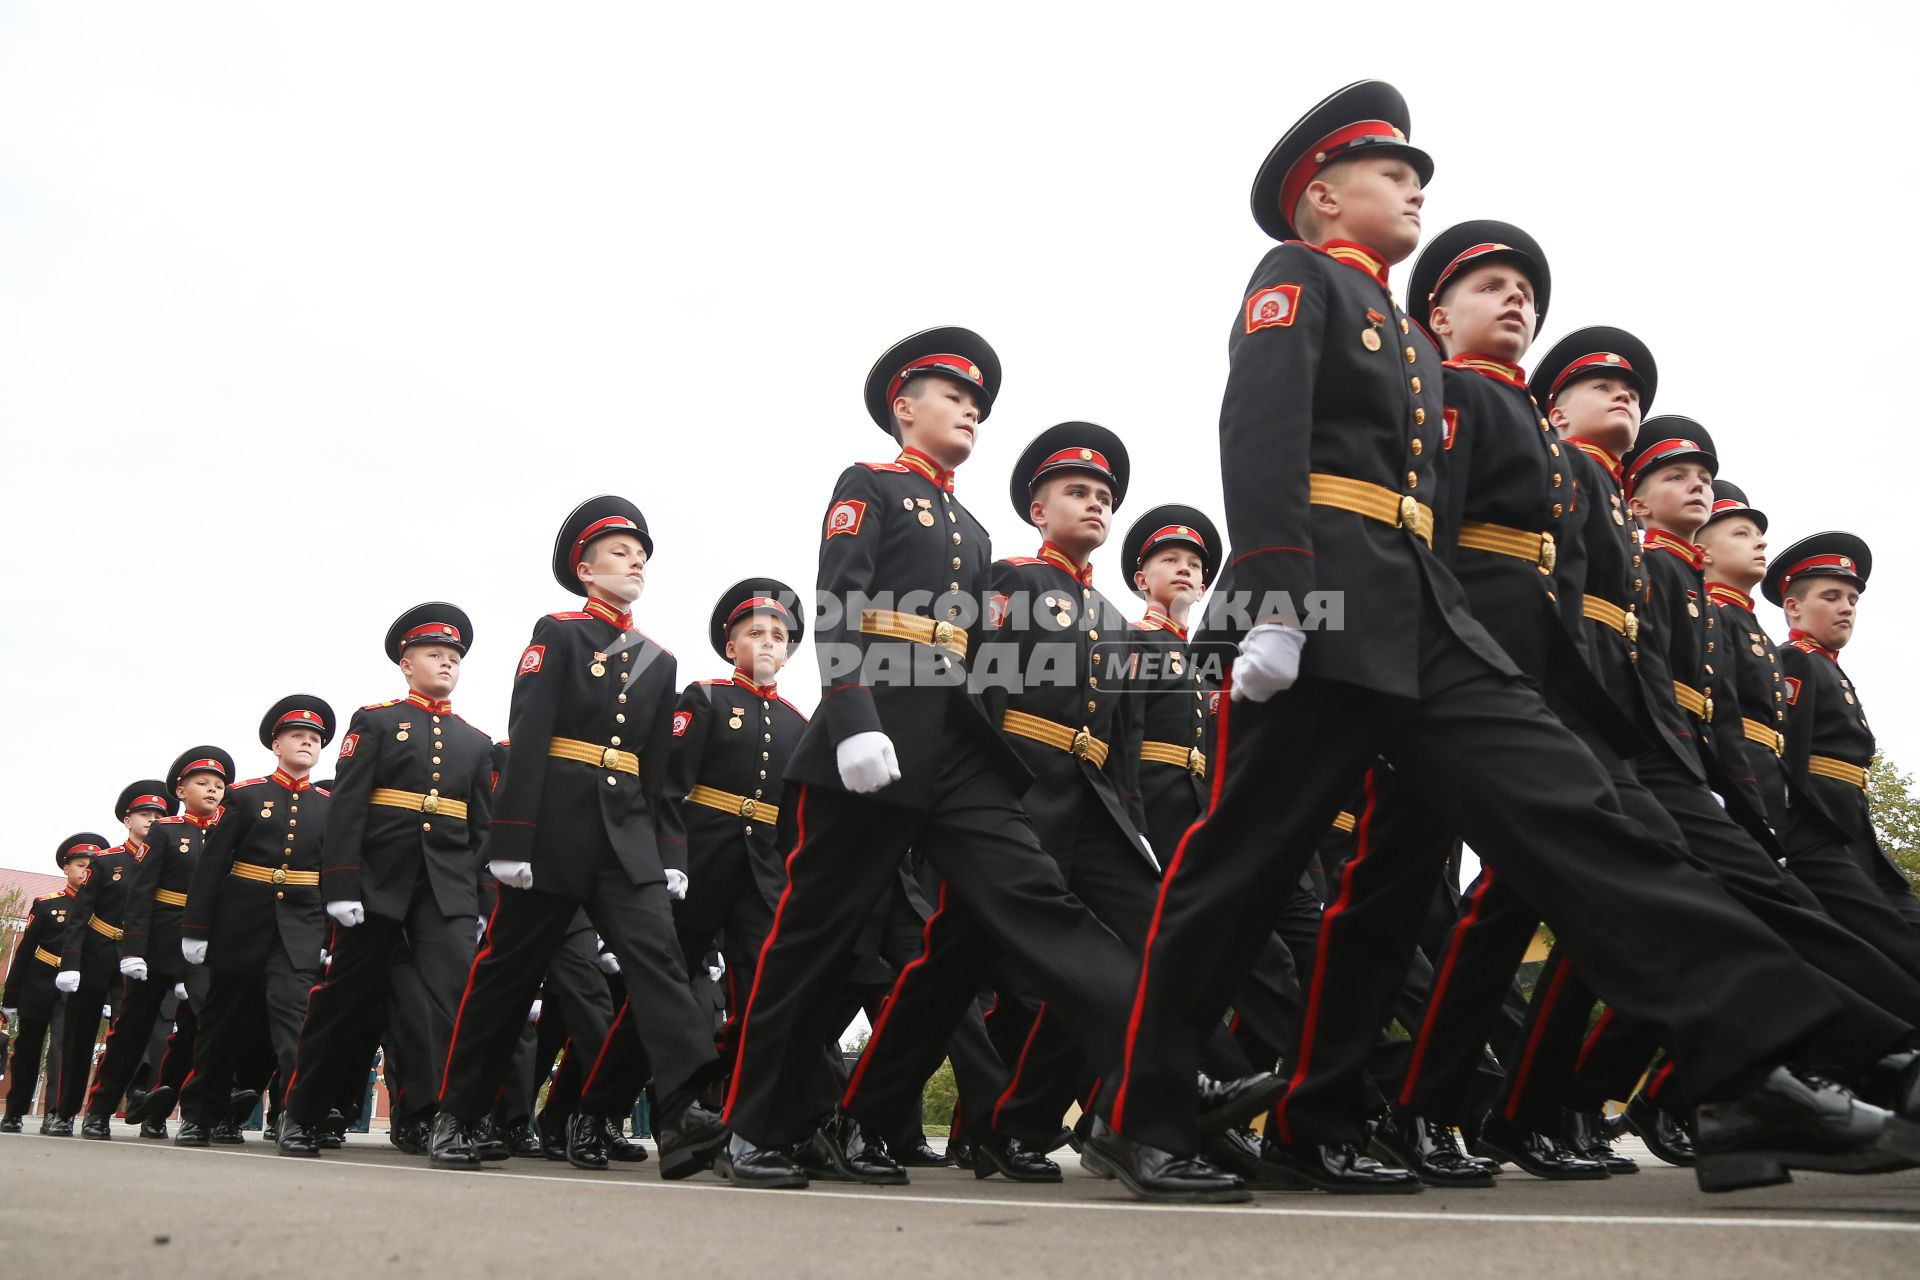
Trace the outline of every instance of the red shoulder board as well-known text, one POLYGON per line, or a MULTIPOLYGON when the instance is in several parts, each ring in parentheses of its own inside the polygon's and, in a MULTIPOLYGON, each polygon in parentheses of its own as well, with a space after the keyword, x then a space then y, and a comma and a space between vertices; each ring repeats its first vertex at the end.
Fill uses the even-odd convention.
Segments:
POLYGON ((734 682, 730 676, 726 678, 720 678, 704 679, 696 682, 702 685, 715 686, 731 685, 734 682))
POLYGON ((396 705, 405 699, 395 699, 364 706, 360 709, 367 711, 382 709, 396 705))
POLYGON ((893 473, 907 473, 910 469, 902 464, 891 462, 861 462, 860 465, 874 472, 893 473))
POLYGON ((1000 562, 1015 566, 1027 566, 1042 565, 1048 562, 1037 557, 1006 557, 1000 562))
POLYGON ((37 899, 40 901, 48 901, 60 898, 66 896, 63 890, 58 890, 42 895, 37 899))
POLYGON ((589 620, 593 615, 583 611, 567 611, 548 614, 548 617, 557 620, 589 620))
POLYGON ((1811 641, 1803 638, 1790 641, 1788 647, 1794 648, 1806 653, 1813 654, 1818 651, 1818 646, 1811 641))
POLYGON ((183 822, 184 818, 179 815, 174 815, 170 816, 164 816, 156 819, 154 825, 170 824, 183 822))
POLYGON ((316 786, 312 788, 317 794, 330 797, 332 792, 329 789, 316 786))
POLYGON ((234 784, 232 789, 236 789, 246 787, 263 784, 268 781, 268 777, 262 776, 240 781, 234 784))

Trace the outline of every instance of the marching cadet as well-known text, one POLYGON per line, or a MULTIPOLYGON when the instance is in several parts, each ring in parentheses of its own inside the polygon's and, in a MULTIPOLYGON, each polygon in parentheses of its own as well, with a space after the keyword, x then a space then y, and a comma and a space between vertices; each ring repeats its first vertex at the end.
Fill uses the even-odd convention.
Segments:
POLYGON ((1858 605, 1871 570, 1871 551, 1859 537, 1835 530, 1801 539, 1772 561, 1761 589, 1768 600, 1785 610, 1790 628, 1789 642, 1781 652, 1788 703, 1786 761, 1793 794, 1787 816, 1787 841, 1795 870, 1822 899, 1842 903, 1849 916, 1879 895, 1916 929, 1920 929, 1920 905, 1909 882, 1879 844, 1865 785, 1876 745, 1857 691, 1837 661, 1840 651, 1853 637, 1858 605), (1843 852, 1826 833, 1836 827, 1848 843, 1843 852))
MULTIPOLYGON (((926 951, 954 955, 978 973, 987 948, 997 947, 1096 1063, 1122 1028, 1133 957, 1067 890, 1059 867, 1042 849, 1019 798, 1033 777, 1001 730, 997 692, 970 687, 967 668, 991 633, 979 605, 993 562, 986 530, 954 495, 954 472, 969 456, 1001 382, 999 360, 985 340, 963 328, 939 328, 908 337, 881 356, 866 380, 866 405, 873 422, 901 447, 894 461, 851 465, 838 479, 823 522, 818 579, 823 615, 814 628, 824 684, 819 710, 806 729, 788 771, 799 840, 745 1012, 726 1114, 733 1136, 724 1170, 739 1187, 804 1187, 808 1177, 787 1149, 807 1141, 862 1181, 904 1183, 906 1174, 822 1093, 815 1068, 833 1005, 850 971, 854 941, 911 847, 944 877, 939 902, 925 929, 926 951)), ((882 1024, 912 1015, 935 1041, 957 1023, 977 991, 949 982, 931 1000, 904 1005, 897 990, 882 1024)), ((873 1046, 891 1032, 878 1026, 849 1089, 857 1092, 873 1046)), ((896 1026, 910 1043, 924 1037, 896 1026)))
MULTIPOLYGON (((166 791, 184 806, 180 814, 159 817, 148 831, 148 853, 135 867, 128 891, 120 968, 128 983, 95 1075, 82 1132, 106 1133, 111 1116, 149 1042, 166 996, 190 975, 180 945, 180 927, 193 868, 209 830, 218 819, 227 786, 235 777, 233 759, 220 748, 203 744, 181 754, 170 767, 166 791)), ((137 1108, 130 1107, 127 1119, 140 1121, 142 1137, 165 1137, 165 1115, 171 1110, 175 1089, 157 1079, 137 1108)), ((180 1019, 194 1018, 193 1008, 184 1002, 175 1015, 180 1019)))
MULTIPOLYGON (((534 994, 577 909, 584 908, 619 960, 631 999, 627 1035, 637 1032, 654 1069, 662 1177, 684 1178, 709 1166, 724 1137, 717 1118, 694 1100, 718 1068, 705 1017, 695 1005, 673 928, 670 900, 687 892, 685 831, 667 777, 673 721, 674 656, 634 628, 630 608, 640 595, 654 544, 639 509, 623 498, 600 495, 581 504, 563 523, 555 543, 551 568, 562 588, 586 597, 585 608, 541 618, 517 666, 509 726, 512 749, 494 799, 486 859, 501 888, 457 1015, 431 1140, 430 1160, 441 1168, 478 1168, 474 1128, 492 1109, 534 994)), ((609 1116, 575 1115, 569 1125, 601 1133, 609 1116)))
MULTIPOLYGON (((57 1102, 58 1118, 68 1126, 84 1104, 100 1020, 96 1012, 111 1001, 116 1010, 122 1003, 116 988, 130 974, 121 957, 120 946, 134 874, 149 852, 146 836, 157 818, 172 814, 175 803, 164 781, 143 778, 122 789, 114 810, 127 829, 125 841, 95 857, 68 919, 56 987, 68 995, 62 1045, 62 1069, 57 1102)), ((81 1132, 84 1138, 103 1141, 110 1137, 108 1118, 119 1103, 118 1096, 105 1100, 105 1113, 86 1117, 81 1132)), ((134 1061, 145 1047, 144 1037, 138 1037, 134 1061)))
POLYGON ((1727 771, 1753 787, 1753 802, 1758 805, 1769 829, 1777 833, 1783 829, 1787 788, 1782 755, 1786 714, 1785 689, 1777 651, 1756 617, 1751 594, 1765 576, 1767 515, 1751 506, 1743 490, 1718 477, 1713 482, 1710 515, 1695 537, 1701 552, 1707 596, 1713 603, 1722 659, 1717 665, 1715 742, 1727 771))
MULTIPOLYGON (((476 948, 480 854, 488 826, 494 741, 454 712, 450 700, 473 640, 473 625, 464 610, 440 601, 407 609, 387 630, 383 653, 398 666, 408 690, 403 698, 360 708, 342 741, 326 819, 320 890, 332 928, 329 966, 309 997, 278 1136, 281 1155, 318 1155, 318 1129, 347 1087, 364 1079, 368 1061, 363 1028, 379 1020, 391 991, 389 976, 403 942, 424 1000, 389 1028, 390 1037, 411 1041, 409 1056, 427 1059, 410 1070, 432 1080, 444 1073, 446 1046, 476 948), (403 1025, 425 1014, 425 1026, 403 1025)), ((400 1125, 418 1122, 431 1098, 411 1098, 417 1113, 394 1118, 400 1125)))
MULTIPOLYGON (((1709 1191, 1783 1180, 1792 1166, 1866 1173, 1897 1161, 1909 1127, 1840 1090, 1814 1089, 1774 1063, 1817 1038, 1840 1004, 1798 958, 1696 868, 1669 855, 1623 814, 1606 774, 1468 611, 1460 585, 1429 548, 1444 406, 1437 351, 1393 302, 1385 273, 1414 249, 1431 159, 1407 143, 1408 111, 1398 92, 1377 80, 1343 88, 1309 113, 1275 147, 1254 183, 1254 218, 1282 243, 1262 261, 1236 315, 1220 432, 1227 519, 1236 554, 1215 595, 1247 607, 1219 735, 1222 768, 1206 814, 1169 864, 1113 1086, 1104 1092, 1089 1144, 1136 1194, 1158 1199, 1243 1200, 1241 1183, 1191 1156, 1206 1134, 1192 1092, 1201 1033, 1220 1016, 1270 927, 1247 903, 1279 900, 1375 756, 1383 756, 1425 805, 1537 903, 1606 999, 1660 1027, 1699 1101, 1697 1178, 1709 1191), (1343 627, 1310 629, 1316 593, 1341 593, 1343 627), (1675 969, 1695 979, 1684 990, 1661 977, 1675 969)), ((1343 999, 1316 970, 1298 1060, 1311 1063, 1317 1006, 1343 999)))
MULTIPOLYGON (((0 1117, 0 1133, 20 1133, 41 1073, 41 1057, 60 998, 55 983, 62 964, 59 951, 78 896, 86 882, 92 860, 106 852, 106 837, 85 831, 64 839, 56 849, 56 863, 68 882, 60 890, 37 897, 29 907, 27 924, 20 934, 7 975, 0 1006, 12 1034, 4 1117, 0 1117)), ((53 1097, 59 1086, 59 1048, 56 1043, 50 1067, 41 1133, 51 1136, 71 1136, 71 1120, 57 1121, 53 1097)))
POLYGON ((322 748, 333 739, 336 720, 330 705, 315 696, 294 693, 273 704, 261 722, 258 739, 277 759, 272 775, 240 781, 227 791, 224 812, 195 863, 181 927, 183 956, 191 964, 208 966, 207 991, 196 1038, 193 1072, 180 1093, 182 1121, 175 1145, 207 1146, 213 1130, 237 1108, 229 1092, 243 1061, 269 1046, 278 1072, 275 1102, 283 1104, 285 1087, 293 1079, 300 1027, 309 993, 319 978, 326 918, 318 891, 329 797, 308 775, 322 748))

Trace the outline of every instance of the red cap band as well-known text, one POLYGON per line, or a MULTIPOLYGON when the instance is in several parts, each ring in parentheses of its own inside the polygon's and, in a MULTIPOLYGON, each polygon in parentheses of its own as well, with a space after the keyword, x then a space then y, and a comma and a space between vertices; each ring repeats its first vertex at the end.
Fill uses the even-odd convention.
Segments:
POLYGON ((887 401, 889 405, 896 398, 907 379, 916 373, 932 371, 942 372, 954 375, 984 388, 983 375, 978 367, 965 357, 952 354, 934 354, 919 358, 909 364, 893 377, 888 386, 887 401))
POLYGON ((1436 301, 1452 277, 1473 260, 1494 252, 1518 252, 1510 246, 1498 243, 1483 243, 1471 247, 1456 256, 1439 275, 1435 282, 1427 300, 1430 305, 1436 301))
POLYGON ((1718 516, 1734 510, 1751 510, 1749 504, 1735 499, 1723 499, 1715 502, 1711 509, 1710 516, 1718 516))
POLYGON ((633 532, 637 535, 639 531, 637 526, 630 518, 623 516, 610 516, 595 522, 587 527, 576 540, 570 554, 570 563, 575 568, 579 567, 585 547, 594 539, 608 532, 621 531, 633 532))
POLYGON ((324 729, 324 721, 318 713, 305 709, 297 709, 282 716, 275 724, 275 730, 292 725, 309 725, 324 729))
POLYGON ((1557 394, 1577 373, 1601 365, 1620 368, 1632 373, 1633 368, 1629 361, 1617 354, 1609 352, 1599 352, 1584 356, 1570 363, 1554 381, 1549 390, 1549 404, 1557 394))
POLYGON ((1160 543, 1164 541, 1183 540, 1190 541, 1205 551, 1206 545, 1203 538, 1192 528, 1182 525, 1169 525, 1156 530, 1146 538, 1142 545, 1140 556, 1141 561, 1160 543))
POLYGON ((161 796, 148 794, 134 797, 127 806, 128 812, 143 807, 153 807, 165 810, 171 807, 168 801, 161 796))
POLYGON ((195 772, 206 771, 214 772, 225 780, 227 775, 224 765, 211 757, 192 761, 179 771, 179 775, 182 779, 187 775, 195 772))
POLYGON ((791 615, 788 609, 779 601, 770 597, 754 597, 743 602, 730 612, 727 621, 729 626, 743 615, 757 609, 767 609, 775 611, 790 619, 791 615))
POLYGON ((450 624, 439 622, 422 624, 410 630, 400 640, 398 648, 401 653, 408 647, 425 639, 449 638, 456 644, 462 643, 463 639, 459 630, 450 624))
POLYGON ((1623 486, 1626 496, 1630 497, 1638 477, 1651 466, 1675 455, 1702 451, 1695 441, 1682 438, 1672 438, 1662 440, 1642 451, 1625 474, 1623 486))
POLYGON ((69 848, 63 851, 69 858, 76 856, 98 854, 104 852, 101 846, 90 843, 84 843, 69 848))
POLYGON ((1082 447, 1059 451, 1042 461, 1035 470, 1033 478, 1034 483, 1050 470, 1067 468, 1093 470, 1112 478, 1112 469, 1102 452, 1082 447))
POLYGON ((1796 564, 1782 576, 1781 583, 1782 590, 1797 577, 1815 569, 1838 569, 1844 574, 1858 578, 1858 571, 1851 557, 1832 554, 1826 554, 1808 558, 1796 564))
POLYGON ((1324 138, 1298 160, 1288 172, 1281 186, 1279 204, 1281 213, 1290 223, 1299 200, 1308 185, 1329 162, 1359 143, 1375 139, 1404 142, 1406 135, 1386 121, 1369 120, 1348 125, 1324 138))

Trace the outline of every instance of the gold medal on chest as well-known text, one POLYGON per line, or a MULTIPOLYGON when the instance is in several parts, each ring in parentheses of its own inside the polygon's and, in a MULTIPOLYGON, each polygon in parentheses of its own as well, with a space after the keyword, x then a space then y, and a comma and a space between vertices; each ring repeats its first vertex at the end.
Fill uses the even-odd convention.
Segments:
POLYGON ((1361 343, 1367 350, 1377 352, 1382 348, 1382 339, 1376 330, 1369 328, 1362 331, 1361 336, 1361 343))
POLYGON ((728 725, 730 729, 738 730, 743 726, 743 719, 737 715, 729 718, 728 725))
POLYGON ((935 518, 931 511, 923 509, 918 512, 916 518, 918 522, 924 527, 932 527, 935 523, 935 518))
POLYGON ((589 668, 591 675, 597 678, 605 676, 607 669, 605 665, 606 654, 601 652, 594 652, 594 660, 589 668))

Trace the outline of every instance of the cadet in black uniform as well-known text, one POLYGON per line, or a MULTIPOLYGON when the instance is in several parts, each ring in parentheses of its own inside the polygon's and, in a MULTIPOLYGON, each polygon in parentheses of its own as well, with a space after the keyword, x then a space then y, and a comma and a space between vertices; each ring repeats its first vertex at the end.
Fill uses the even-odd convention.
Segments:
POLYGON ((693 1100, 718 1067, 705 1017, 694 1004, 673 926, 670 900, 687 892, 685 831, 668 780, 676 665, 673 655, 633 628, 630 607, 640 596, 653 543, 639 509, 621 497, 603 496, 585 501, 562 523, 551 566, 561 587, 587 598, 584 610, 543 617, 518 662, 509 726, 512 749, 494 799, 486 859, 502 888, 458 1012, 432 1136, 431 1160, 439 1168, 477 1168, 473 1126, 488 1114, 503 1082, 532 998, 577 909, 583 907, 618 959, 632 1001, 627 1022, 638 1034, 654 1069, 662 1177, 683 1178, 708 1167, 723 1137, 717 1118, 693 1100))
MULTIPOLYGON (((182 814, 159 817, 148 830, 148 851, 133 870, 125 909, 120 970, 128 982, 95 1076, 82 1134, 107 1134, 109 1121, 146 1049, 166 997, 189 971, 180 947, 180 926, 193 867, 208 831, 218 819, 227 784, 235 779, 233 759, 217 747, 202 745, 190 749, 175 759, 168 776, 166 792, 184 806, 182 814)), ((165 1137, 165 1116, 171 1109, 175 1088, 156 1080, 137 1110, 129 1107, 128 1120, 140 1120, 142 1137, 165 1137)), ((191 1007, 183 1004, 175 1015, 183 1020, 195 1017, 191 1007)))
MULTIPOLYGON (((378 1021, 396 951, 404 944, 425 998, 426 1027, 390 1027, 393 1037, 413 1039, 430 1062, 429 1079, 441 1075, 455 1015, 475 953, 480 865, 491 799, 493 740, 452 711, 450 699, 473 641, 473 625, 463 609, 434 601, 405 611, 388 629, 383 650, 408 684, 407 696, 356 711, 342 742, 327 820, 320 888, 332 926, 330 965, 309 998, 277 1144, 282 1155, 318 1155, 315 1133, 347 1082, 363 1080, 368 1065, 363 1027, 378 1021)), ((395 1117, 395 1123, 417 1123, 432 1098, 411 1098, 416 1114, 395 1117)))
POLYGON ((294 1075, 300 1027, 309 993, 319 978, 326 919, 318 889, 329 797, 308 775, 322 748, 333 739, 336 722, 331 706, 313 695, 293 694, 271 706, 260 724, 259 741, 276 756, 277 768, 268 776, 240 781, 228 790, 223 814, 194 865, 181 932, 183 954, 189 963, 208 966, 208 987, 195 1044, 194 1070, 181 1093, 182 1124, 175 1145, 204 1146, 228 1109, 230 1088, 244 1059, 270 1044, 278 1072, 277 1103, 294 1075))
MULTIPOLYGON (((142 779, 122 789, 114 810, 126 827, 126 840, 95 858, 68 920, 62 951, 62 969, 55 986, 67 994, 57 1115, 68 1125, 84 1103, 101 1007, 111 1001, 116 1008, 121 1004, 118 993, 128 969, 122 962, 120 947, 130 888, 139 865, 148 855, 147 834, 156 818, 171 814, 176 803, 163 780, 142 779)), ((82 1126, 82 1137, 101 1141, 110 1137, 108 1119, 120 1099, 108 1098, 105 1113, 90 1115, 82 1126)), ((143 1035, 133 1049, 136 1060, 145 1047, 143 1035)))
MULTIPOLYGON (((1000 694, 968 688, 967 670, 991 632, 979 606, 992 560, 987 532, 954 496, 953 469, 966 461, 1000 384, 998 359, 982 338, 963 328, 916 333, 884 354, 868 375, 866 405, 874 423, 903 446, 895 461, 850 466, 838 479, 823 524, 818 585, 824 615, 814 627, 823 680, 822 699, 788 769, 799 839, 745 1015, 728 1104, 730 1175, 741 1186, 801 1186, 807 1177, 784 1150, 823 1131, 850 1154, 859 1137, 829 1120, 833 1099, 821 1096, 816 1069, 818 1047, 841 1029, 828 1024, 852 963, 854 940, 911 847, 944 877, 940 903, 926 925, 927 949, 976 956, 997 945, 1093 1061, 1101 1061, 1123 1024, 1132 956, 1066 889, 1059 866, 1042 851, 1019 798, 1033 777, 999 729, 1000 694)), ((895 1026, 911 1042, 944 1037, 976 994, 950 984, 909 1011, 923 1030, 895 1026)), ((904 1182, 892 1159, 877 1158, 863 1177, 904 1182)), ((904 1007, 897 994, 887 1016, 897 1022, 904 1007)))
POLYGON ((1795 870, 1824 900, 1865 905, 1876 893, 1916 929, 1920 929, 1920 904, 1909 881, 1879 845, 1866 792, 1866 772, 1876 748, 1857 690, 1838 663, 1839 652, 1853 637, 1858 605, 1871 570, 1871 551, 1856 535, 1830 531, 1800 540, 1773 561, 1763 584, 1763 594, 1787 613, 1790 640, 1781 653, 1789 706, 1785 757, 1793 798, 1787 814, 1786 841, 1795 870), (1843 853, 1829 837, 1835 828, 1848 842, 1843 853))
MULTIPOLYGON (((14 950, 0 1003, 12 1036, 4 1117, 0 1117, 0 1133, 20 1133, 41 1073, 41 1057, 60 998, 54 982, 61 969, 60 948, 81 887, 85 884, 92 860, 105 852, 106 837, 86 831, 62 840, 56 851, 56 863, 68 879, 64 889, 37 897, 29 907, 27 923, 14 950)), ((58 1122, 52 1096, 59 1087, 58 1046, 49 1070, 42 1132, 55 1136, 71 1136, 71 1121, 58 1122)))
POLYGON ((1239 1182, 1188 1156, 1204 1137, 1192 1094, 1200 1036, 1222 1013, 1264 939, 1270 921, 1245 909, 1291 885, 1357 779, 1382 754, 1429 808, 1542 907, 1607 999, 1659 1025, 1701 1099, 1699 1180, 1710 1190, 1783 1179, 1789 1165, 1859 1172, 1887 1167, 1920 1131, 1843 1093, 1813 1089, 1773 1063, 1817 1038, 1840 1004, 1793 954, 1697 869, 1664 853, 1622 811, 1605 773, 1469 613, 1459 584, 1428 547, 1444 407, 1437 352, 1391 299, 1385 271, 1414 248, 1430 159, 1406 143, 1407 108, 1395 89, 1366 81, 1335 94, 1299 122, 1268 158, 1254 186, 1254 217, 1283 243, 1257 269, 1235 321, 1221 430, 1223 474, 1234 557, 1216 595, 1248 609, 1220 730, 1222 767, 1208 812, 1170 859, 1119 1066, 1091 1143, 1137 1195, 1203 1200, 1244 1198, 1239 1182), (1341 593, 1343 629, 1317 626, 1327 592, 1341 593), (1677 967, 1699 985, 1684 993, 1660 978, 1677 967), (1704 1006, 1690 990, 1716 992, 1704 1006))

